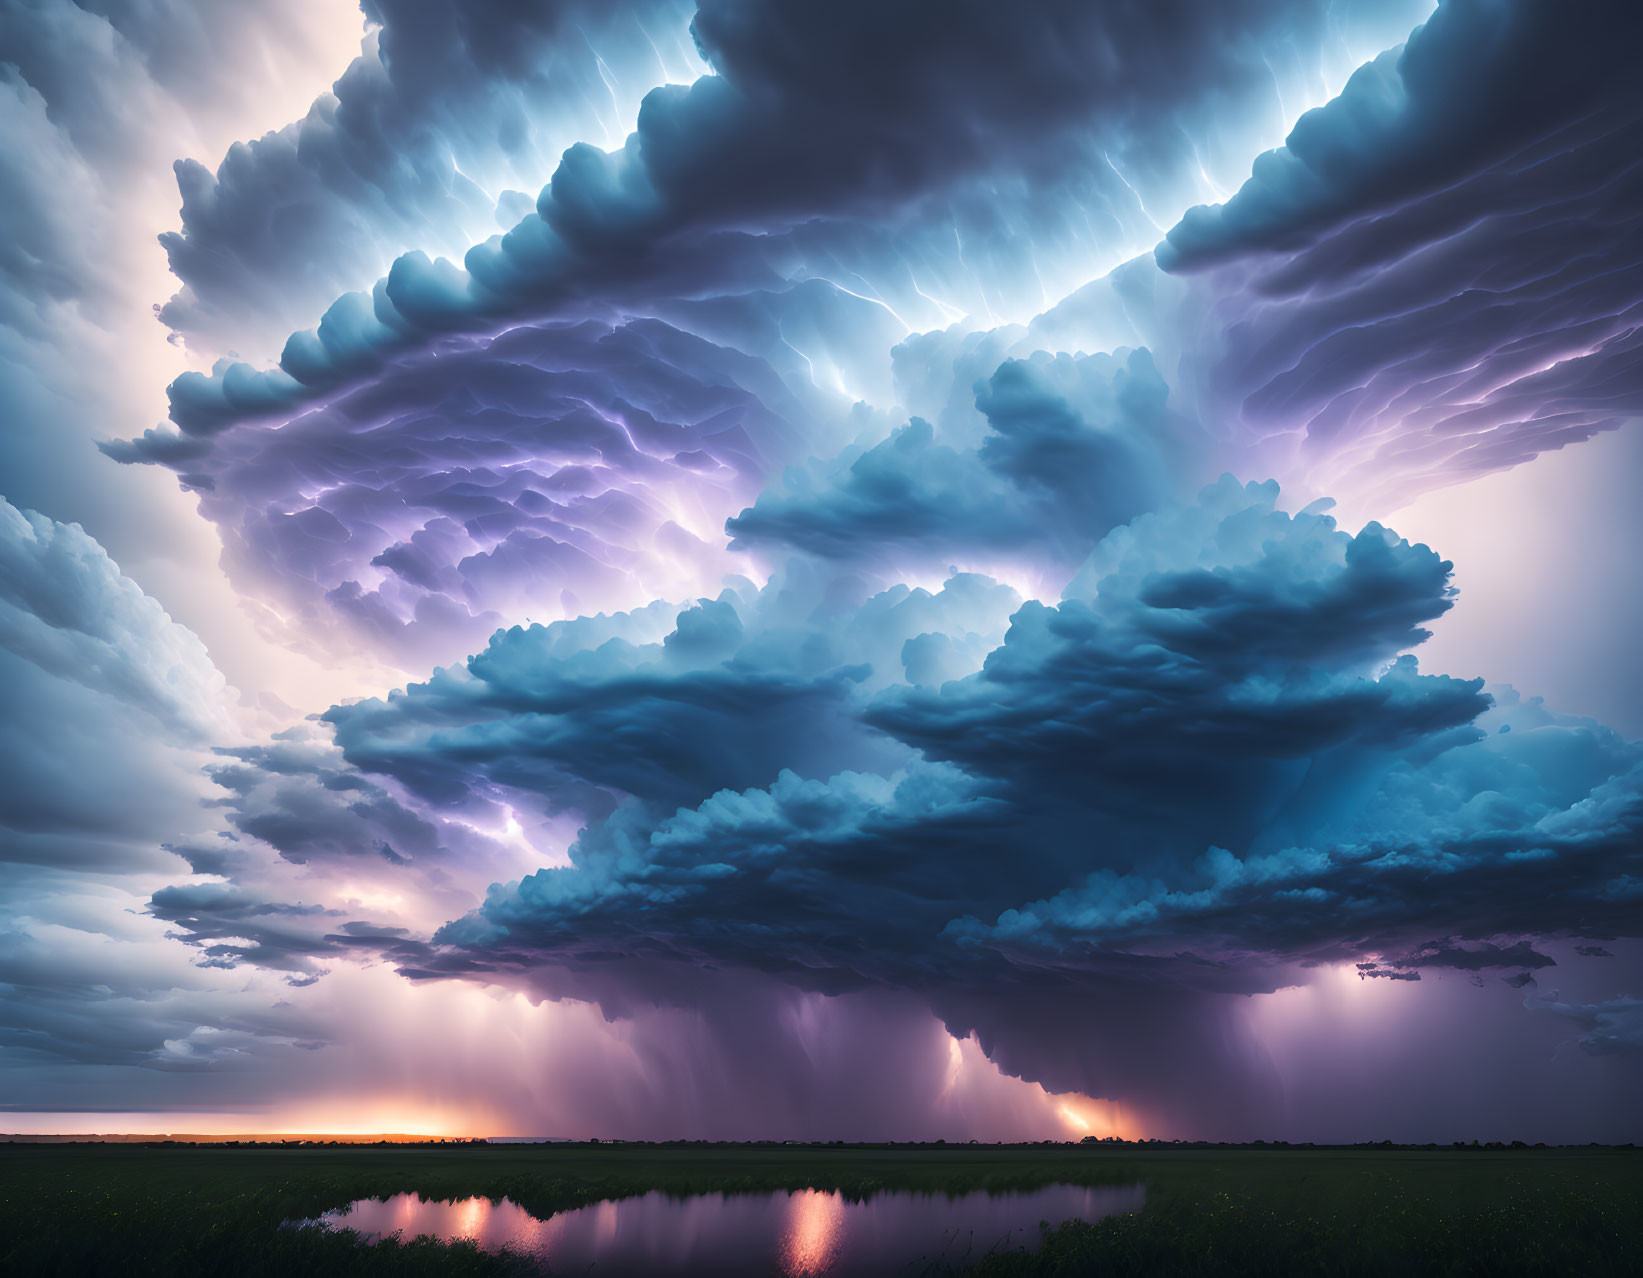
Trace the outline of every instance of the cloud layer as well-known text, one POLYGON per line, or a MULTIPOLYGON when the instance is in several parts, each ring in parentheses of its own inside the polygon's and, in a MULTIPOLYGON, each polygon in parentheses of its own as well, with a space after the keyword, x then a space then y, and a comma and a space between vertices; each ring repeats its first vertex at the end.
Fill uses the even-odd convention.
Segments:
POLYGON ((1157 248, 1157 261, 1166 271, 1209 271, 1208 288, 1223 299, 1210 323, 1227 331, 1225 352, 1212 376, 1214 401, 1257 430, 1296 432, 1299 464, 1311 480, 1333 490, 1358 467, 1381 500, 1412 480, 1424 488, 1514 465, 1643 414, 1635 351, 1643 298, 1643 262, 1638 255, 1641 174, 1629 142, 1643 116, 1643 103, 1623 54, 1641 33, 1635 8, 1614 2, 1592 5, 1577 23, 1536 4, 1446 3, 1407 42, 1359 69, 1334 101, 1302 117, 1284 147, 1257 158, 1250 179, 1224 205, 1191 210, 1157 248))
MULTIPOLYGON (((429 933, 342 911, 274 943, 303 962, 357 949, 387 957, 414 979, 463 976, 601 1004, 609 1015, 709 1000, 739 970, 828 995, 887 988, 923 1001, 961 1038, 975 1032, 1014 1071, 1054 1089, 1166 1101, 1159 1061, 1233 1033, 1225 994, 1271 993, 1330 963, 1408 979, 1446 970, 1532 974, 1553 963, 1533 938, 1635 936, 1640 753, 1609 731, 1467 680, 1421 674, 1407 655, 1450 603, 1449 563, 1375 525, 1349 536, 1325 513, 1282 513, 1276 487, 1227 480, 1107 534, 1053 608, 978 577, 955 577, 938 593, 895 591, 852 602, 800 561, 762 590, 744 587, 687 608, 503 631, 473 660, 387 698, 334 709, 327 715, 348 768, 316 774, 349 810, 347 836, 320 840, 314 810, 284 797, 271 759, 246 758, 237 827, 337 873, 362 855, 400 886, 460 855, 461 840, 520 833, 563 862, 490 887, 478 909, 429 933), (1069 1000, 1134 1023, 1123 1041, 1080 1056, 1059 1012, 1069 1000)), ((153 907, 206 947, 259 910, 275 926, 291 908, 215 890, 157 895, 153 907)), ((1222 1046, 1223 1094, 1251 1100, 1264 1087, 1255 1050, 1222 1046)), ((269 962, 260 945, 205 953, 269 962)))
MULTIPOLYGON (((1636 1012, 1643 756, 1637 743, 1494 682, 1483 656, 1416 662, 1467 569, 1390 529, 1409 499, 1636 423, 1640 232, 1632 8, 1604 1, 1571 15, 1528 0, 944 3, 711 0, 529 6, 372 0, 305 116, 222 152, 194 145, 235 87, 276 17, 33 5, 0 83, 7 253, 0 249, 0 370, 31 426, 6 445, 46 515, 0 505, 1 833, 0 983, 9 1067, 39 1104, 85 1104, 104 1085, 158 1105, 269 1092, 293 1096, 335 1067, 333 1095, 437 1098, 494 1073, 500 1114, 666 1135, 1039 1134, 1107 1096, 1111 1124, 1178 1135, 1383 1136, 1516 1116, 1522 1098, 1457 1081, 1517 1061, 1542 1133, 1589 1137, 1640 1130, 1636 1012), (191 530, 240 596, 168 616, 63 509, 113 524, 94 491, 178 480, 191 530), (197 635, 241 607, 261 646, 324 671, 292 711, 241 652, 232 692, 197 635), (151 190, 162 153, 182 196, 175 225, 111 196, 151 190), (455 1017, 504 1047, 488 1065, 437 1039, 455 1017), (126 100, 176 128, 154 139, 115 118, 126 100), (104 456, 61 461, 97 419, 104 456), (137 356, 133 306, 170 363, 137 356), (79 63, 104 68, 107 93, 74 93, 79 63), (1407 1079, 1463 1099, 1435 1109, 1407 1079)), ((132 500, 128 546, 163 543, 132 500)))

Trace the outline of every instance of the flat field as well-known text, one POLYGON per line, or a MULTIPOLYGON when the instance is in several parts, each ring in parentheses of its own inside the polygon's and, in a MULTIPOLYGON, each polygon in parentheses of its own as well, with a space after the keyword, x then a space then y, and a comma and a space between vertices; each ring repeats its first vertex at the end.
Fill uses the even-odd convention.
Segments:
POLYGON ((679 1194, 817 1188, 856 1197, 897 1189, 956 1193, 1028 1189, 1059 1182, 1092 1185, 1146 1183, 1145 1212, 1051 1231, 1038 1252, 991 1256, 970 1272, 981 1275, 1258 1275, 1294 1273, 1352 1276, 1643 1275, 1643 1151, 1592 1148, 1466 1149, 1131 1146, 436 1145, 236 1147, 0 1144, 0 1273, 23 1275, 174 1275, 493 1274, 531 1272, 517 1259, 427 1240, 369 1245, 344 1232, 280 1229, 281 1221, 312 1217, 357 1199, 413 1191, 432 1198, 507 1197, 537 1215, 656 1189, 679 1194))

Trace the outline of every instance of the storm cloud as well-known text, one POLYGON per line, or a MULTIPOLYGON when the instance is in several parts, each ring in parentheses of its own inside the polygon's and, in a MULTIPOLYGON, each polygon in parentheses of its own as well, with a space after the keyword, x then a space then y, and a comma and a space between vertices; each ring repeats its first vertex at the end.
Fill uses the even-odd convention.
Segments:
POLYGON ((1540 5, 1479 2, 1445 3, 1408 41, 1358 70, 1336 100, 1302 117, 1284 147, 1257 158, 1249 181, 1223 205, 1191 210, 1157 248, 1157 263, 1170 272, 1200 272, 1216 303, 1209 326, 1225 331, 1225 350, 1210 373, 1213 402, 1257 430, 1294 432, 1301 473, 1331 492, 1361 469, 1381 500, 1403 483, 1427 488, 1518 463, 1617 426, 1643 411, 1635 354, 1643 291, 1638 221, 1643 179, 1630 141, 1643 117, 1643 100, 1624 54, 1641 33, 1635 8, 1614 2, 1591 5, 1576 20, 1540 5))
MULTIPOLYGON (((1128 1135, 1490 1138, 1507 1115, 1554 1139, 1638 1131, 1636 980, 1643 948, 1643 746, 1502 683, 1487 644, 1428 660, 1468 582, 1462 553, 1393 532, 1410 500, 1636 424, 1642 271, 1633 10, 1605 0, 1573 12, 1524 0, 1032 3, 370 0, 303 82, 302 106, 206 147, 256 49, 272 83, 301 41, 255 5, 226 17, 161 6, 0 6, 18 54, 0 73, 0 179, 0 377, 19 388, 15 505, 0 505, 0 871, 0 1054, 32 1104, 84 1106, 105 1084, 158 1105, 323 1091, 338 1106, 496 1085, 483 1121, 646 1136, 1065 1135, 1094 1105, 1128 1135), (193 551, 172 557, 146 507, 97 497, 124 484, 168 487, 193 551), (110 551, 62 514, 139 529, 110 551), (178 122, 156 140, 118 115, 178 122)), ((1516 554, 1598 583, 1624 547, 1573 544, 1538 507, 1516 554)), ((1552 635, 1623 615, 1597 597, 1552 635)), ((1498 625, 1519 625, 1541 605, 1526 585, 1498 625)))
MULTIPOLYGON (((705 262, 721 285, 772 257, 838 259, 848 275, 883 275, 883 287, 910 298, 918 294, 918 264, 897 253, 885 264, 853 222, 866 217, 934 221, 937 234, 960 236, 958 267, 964 273, 963 229, 999 239, 995 209, 973 228, 952 210, 974 196, 952 188, 945 207, 927 208, 929 193, 970 177, 996 191, 998 179, 1024 181, 1023 204, 1043 170, 1072 162, 1074 188, 1121 228, 1108 206, 1135 205, 1135 188, 1111 157, 1115 149, 1155 172, 1203 159, 1179 127, 1188 120, 1214 133, 1220 104, 1268 98, 1276 72, 1260 33, 1329 28, 1326 7, 1304 0, 1185 5, 1181 13, 1141 4, 1090 7, 1049 0, 1007 13, 968 4, 962 22, 926 3, 766 6, 727 2, 701 6, 690 28, 716 74, 648 92, 627 143, 608 152, 581 141, 567 150, 528 214, 509 230, 467 250, 461 266, 418 249, 400 256, 375 286, 339 298, 316 329, 293 334, 276 370, 223 361, 210 378, 188 373, 172 386, 173 419, 186 432, 216 431, 237 419, 286 411, 444 333, 482 331, 595 294, 655 299, 699 289, 705 262), (796 236, 786 254, 759 241, 819 218, 845 222, 796 236), (1199 33, 1186 48, 1174 37, 1185 22, 1199 33)), ((1397 15, 1366 12, 1345 18, 1341 37, 1398 30, 1397 15)), ((152 442, 140 450, 160 460, 165 450, 152 442)))
MULTIPOLYGON (((1283 513, 1276 486, 1223 480, 1188 505, 1171 505, 1107 534, 1054 608, 980 579, 953 578, 941 592, 818 599, 813 568, 684 609, 668 622, 629 616, 504 631, 472 661, 391 697, 328 713, 348 767, 386 778, 413 812, 495 833, 505 817, 563 845, 562 863, 492 887, 472 913, 417 936, 354 923, 311 930, 311 958, 358 945, 419 980, 463 976, 599 1003, 612 1015, 713 997, 714 971, 758 973, 828 996, 890 988, 934 1007, 956 1035, 999 1044, 1010 1070, 1059 1090, 1138 1095, 1157 1085, 1156 1061, 1214 1031, 1225 994, 1273 992, 1325 963, 1408 980, 1425 970, 1536 969, 1552 964, 1530 938, 1635 935, 1642 754, 1611 732, 1473 681, 1421 674, 1406 654, 1450 603, 1449 563, 1375 525, 1349 536, 1324 512, 1283 513), (1137 1023, 1126 1046, 1072 1054, 1055 1008, 1067 998, 1137 1023), (922 675, 931 653, 953 654, 941 676, 922 675)), ((382 845, 396 806, 346 771, 325 782, 368 827, 310 854, 336 862, 382 845)), ((1265 1084, 1248 1052, 1225 1057, 1228 1089, 1254 1097, 1265 1084)), ((279 843, 286 823, 275 809, 235 817, 239 829, 279 843)), ((393 847, 371 861, 390 879, 407 876, 393 847)), ((181 919, 202 942, 231 926, 181 919)), ((179 919, 175 901, 160 895, 154 909, 179 919)))

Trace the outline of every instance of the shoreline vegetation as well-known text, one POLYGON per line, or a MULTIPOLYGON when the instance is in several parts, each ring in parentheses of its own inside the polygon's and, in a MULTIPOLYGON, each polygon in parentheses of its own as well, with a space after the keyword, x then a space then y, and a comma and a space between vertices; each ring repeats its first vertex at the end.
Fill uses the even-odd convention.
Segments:
POLYGON ((963 1272, 991 1278, 1025 1275, 1251 1275, 1295 1272, 1349 1275, 1619 1275, 1643 1272, 1643 1152, 1628 1146, 1537 1147, 1524 1144, 1342 1146, 1101 1141, 1007 1145, 959 1144, 497 1143, 284 1136, 273 1141, 188 1143, 169 1138, 144 1143, 0 1137, 0 1273, 38 1275, 541 1274, 520 1257, 426 1239, 367 1243, 345 1230, 280 1228, 362 1199, 412 1192, 427 1198, 506 1197, 536 1216, 656 1190, 675 1195, 818 1189, 857 1199, 892 1190, 1004 1193, 1055 1184, 1146 1184, 1147 1208, 1139 1214, 1050 1228, 1037 1251, 992 1254, 963 1272))

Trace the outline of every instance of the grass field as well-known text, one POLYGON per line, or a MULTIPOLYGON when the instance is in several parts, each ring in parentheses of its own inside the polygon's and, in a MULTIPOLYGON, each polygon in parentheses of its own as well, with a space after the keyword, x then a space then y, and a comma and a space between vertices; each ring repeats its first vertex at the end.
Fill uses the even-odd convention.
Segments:
POLYGON ((1587 1149, 1273 1149, 1119 1146, 751 1146, 663 1145, 228 1147, 0 1144, 0 1273, 26 1275, 500 1274, 520 1271, 520 1263, 466 1246, 424 1242, 365 1244, 343 1232, 279 1229, 281 1221, 314 1216, 357 1199, 415 1190, 426 1197, 507 1196, 537 1215, 654 1189, 677 1193, 822 1188, 858 1197, 889 1189, 960 1192, 1034 1188, 1048 1183, 1147 1184, 1145 1213, 1053 1230, 1038 1253, 992 1256, 972 1272, 984 1275, 1193 1275, 1302 1273, 1329 1275, 1643 1275, 1643 1151, 1587 1149))

